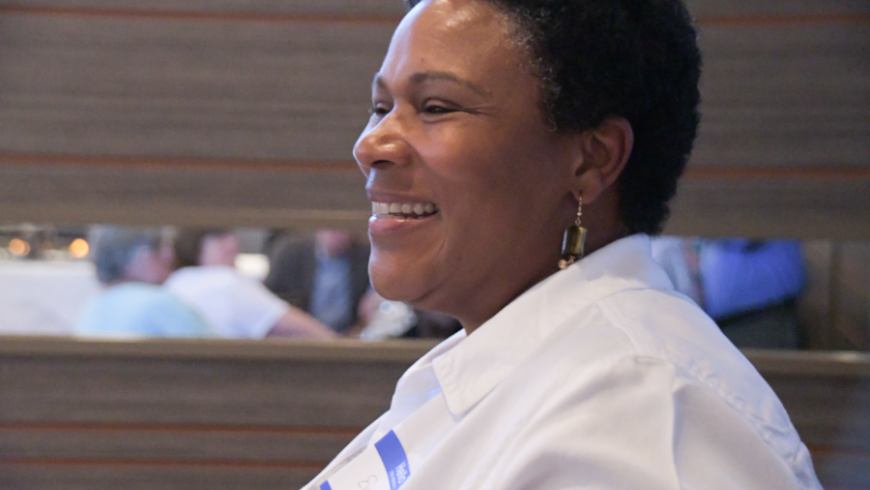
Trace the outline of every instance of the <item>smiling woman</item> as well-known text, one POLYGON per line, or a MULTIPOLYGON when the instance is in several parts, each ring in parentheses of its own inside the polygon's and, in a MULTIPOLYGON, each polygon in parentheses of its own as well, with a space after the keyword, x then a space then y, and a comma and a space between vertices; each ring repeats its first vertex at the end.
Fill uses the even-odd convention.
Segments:
POLYGON ((746 360, 699 308, 674 290, 663 271, 651 261, 648 234, 659 232, 696 134, 700 57, 689 15, 679 0, 540 0, 427 0, 415 3, 397 29, 373 85, 372 114, 354 149, 374 210, 368 226, 372 244, 370 271, 373 285, 382 296, 457 317, 465 329, 424 356, 400 379, 390 410, 353 441, 307 489, 391 488, 510 489, 625 488, 819 488, 808 454, 775 395, 746 360))

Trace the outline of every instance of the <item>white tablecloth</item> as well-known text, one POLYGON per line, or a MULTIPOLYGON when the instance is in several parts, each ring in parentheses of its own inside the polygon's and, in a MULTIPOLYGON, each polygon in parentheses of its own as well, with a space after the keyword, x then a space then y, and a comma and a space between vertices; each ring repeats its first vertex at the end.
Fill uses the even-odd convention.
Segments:
POLYGON ((93 263, 83 261, 72 262, 50 261, 12 261, 0 260, 0 334, 29 335, 71 335, 75 324, 83 306, 89 299, 98 293, 100 287, 95 275, 93 263))

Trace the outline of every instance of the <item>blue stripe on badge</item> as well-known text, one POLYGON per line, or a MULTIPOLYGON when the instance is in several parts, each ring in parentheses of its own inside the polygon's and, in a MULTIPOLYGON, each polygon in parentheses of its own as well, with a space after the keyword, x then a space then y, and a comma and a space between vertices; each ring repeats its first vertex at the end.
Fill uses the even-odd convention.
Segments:
POLYGON ((410 471, 408 461, 404 449, 393 430, 391 431, 379 441, 374 444, 381 458, 388 475, 391 490, 396 490, 405 482, 410 475, 410 471))
POLYGON ((320 490, 332 490, 332 489, 328 481, 327 481, 320 485, 320 490))

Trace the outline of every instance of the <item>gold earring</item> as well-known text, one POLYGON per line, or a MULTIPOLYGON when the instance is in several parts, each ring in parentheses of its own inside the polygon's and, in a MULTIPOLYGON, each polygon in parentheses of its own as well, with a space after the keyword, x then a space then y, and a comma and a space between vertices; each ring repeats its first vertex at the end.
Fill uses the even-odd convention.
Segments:
POLYGON ((583 257, 587 230, 581 226, 582 208, 582 196, 578 196, 578 209, 575 223, 567 228, 564 232, 562 250, 562 258, 558 264, 560 270, 565 268, 583 257))

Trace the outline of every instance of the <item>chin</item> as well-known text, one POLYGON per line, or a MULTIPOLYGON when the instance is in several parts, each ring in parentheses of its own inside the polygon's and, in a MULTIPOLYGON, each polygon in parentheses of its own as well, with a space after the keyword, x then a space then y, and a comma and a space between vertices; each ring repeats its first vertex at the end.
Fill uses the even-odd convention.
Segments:
POLYGON ((399 257, 390 257, 385 254, 379 254, 373 250, 369 266, 369 271, 371 283, 375 291, 385 299, 393 301, 401 301, 415 307, 422 308, 422 298, 426 297, 431 288, 427 287, 426 274, 415 267, 409 267, 408 263, 415 264, 406 260, 397 260, 399 257))

